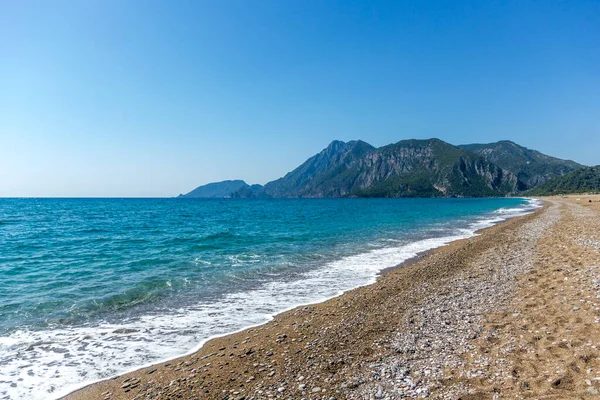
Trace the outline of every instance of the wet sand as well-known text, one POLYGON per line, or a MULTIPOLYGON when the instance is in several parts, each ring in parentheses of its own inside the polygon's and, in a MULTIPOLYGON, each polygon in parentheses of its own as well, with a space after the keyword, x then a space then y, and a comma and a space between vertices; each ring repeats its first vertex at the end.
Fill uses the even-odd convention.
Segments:
POLYGON ((498 398, 592 398, 600 386, 599 358, 600 332, 597 298, 600 275, 600 202, 588 203, 589 196, 570 196, 570 198, 547 199, 544 208, 528 216, 515 218, 483 231, 480 236, 454 242, 383 274, 375 284, 355 289, 323 303, 294 309, 278 315, 270 323, 209 341, 196 353, 88 386, 66 397, 70 399, 303 399, 498 398))

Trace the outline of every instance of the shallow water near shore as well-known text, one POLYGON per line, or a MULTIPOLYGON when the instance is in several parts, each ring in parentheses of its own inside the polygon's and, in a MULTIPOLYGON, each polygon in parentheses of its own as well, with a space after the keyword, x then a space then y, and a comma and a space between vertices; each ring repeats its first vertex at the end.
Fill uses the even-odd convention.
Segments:
POLYGON ((320 199, 274 200, 88 199, 0 199, 0 370, 0 399, 34 398, 56 398, 84 384, 191 351, 207 338, 266 322, 274 314, 297 305, 321 301, 358 286, 372 283, 381 270, 394 266, 422 252, 464 237, 502 220, 531 211, 540 204, 532 200, 514 199, 320 199))

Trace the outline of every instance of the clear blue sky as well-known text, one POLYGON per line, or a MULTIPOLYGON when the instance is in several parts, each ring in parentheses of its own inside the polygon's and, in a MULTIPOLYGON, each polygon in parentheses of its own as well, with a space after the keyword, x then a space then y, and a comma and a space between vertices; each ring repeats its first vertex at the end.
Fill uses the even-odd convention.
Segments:
POLYGON ((324 1, 320 0, 160 1, 44 1, 0 0, 0 196, 173 196, 210 181, 239 178, 251 183, 263 183, 280 177, 334 140, 361 139, 378 146, 409 138, 437 137, 455 144, 508 139, 555 156, 589 164, 600 164, 600 1, 324 1))

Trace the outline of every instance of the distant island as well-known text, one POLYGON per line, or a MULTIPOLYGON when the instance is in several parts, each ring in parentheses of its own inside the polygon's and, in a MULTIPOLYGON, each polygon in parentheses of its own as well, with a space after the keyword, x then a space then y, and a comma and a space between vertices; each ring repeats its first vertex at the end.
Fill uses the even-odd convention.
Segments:
POLYGON ((177 197, 190 198, 229 198, 235 193, 239 194, 247 192, 249 194, 255 191, 259 191, 262 187, 262 185, 249 185, 242 180, 228 180, 224 181, 212 183, 198 187, 185 195, 182 194, 177 197))
POLYGON ((573 161, 556 158, 524 147, 510 141, 502 141, 486 144, 470 144, 455 146, 436 138, 424 140, 405 140, 378 148, 360 140, 347 142, 334 141, 323 150, 283 177, 263 185, 250 185, 240 179, 206 184, 178 197, 183 198, 329 198, 352 197, 501 197, 528 193, 535 194, 537 187, 551 193, 553 180, 570 176, 580 170, 584 171, 586 167, 573 161))

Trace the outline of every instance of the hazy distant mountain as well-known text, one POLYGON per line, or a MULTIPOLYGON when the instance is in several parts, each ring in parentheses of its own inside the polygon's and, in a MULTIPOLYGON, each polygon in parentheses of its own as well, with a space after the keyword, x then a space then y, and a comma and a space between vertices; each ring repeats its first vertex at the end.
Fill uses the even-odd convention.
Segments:
POLYGON ((503 196, 517 192, 517 178, 513 173, 502 169, 480 156, 437 139, 427 140, 406 140, 380 148, 376 148, 362 141, 353 141, 346 143, 335 140, 325 149, 282 178, 266 184, 260 192, 269 197, 437 197, 464 196, 503 196))
POLYGON ((575 193, 596 192, 600 192, 600 166, 595 166, 591 167, 584 167, 570 172, 562 176, 556 177, 534 188, 526 193, 530 195, 545 195, 564 194, 575 193))
POLYGON ((233 198, 250 198, 262 196, 261 193, 263 186, 258 184, 254 184, 242 188, 235 192, 230 196, 233 198))
POLYGON ((480 155, 496 165, 517 175, 519 182, 518 190, 527 190, 545 182, 555 177, 563 175, 583 166, 573 161, 560 159, 543 154, 537 151, 526 148, 509 141, 500 141, 495 143, 483 144, 474 144, 460 145, 459 147, 470 151, 480 155))
POLYGON ((250 193, 254 190, 258 190, 261 185, 254 185, 252 187, 242 180, 226 180, 226 181, 211 183, 201 186, 184 195, 178 196, 181 198, 223 198, 230 197, 235 193, 246 190, 250 193))

